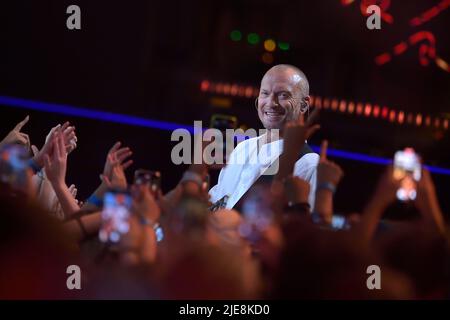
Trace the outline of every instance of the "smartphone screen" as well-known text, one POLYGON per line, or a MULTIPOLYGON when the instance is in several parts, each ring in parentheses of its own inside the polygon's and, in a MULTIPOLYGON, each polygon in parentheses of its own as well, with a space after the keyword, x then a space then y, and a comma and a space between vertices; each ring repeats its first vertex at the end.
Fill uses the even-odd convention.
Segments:
POLYGON ((131 195, 125 191, 109 191, 105 193, 102 215, 102 224, 99 233, 99 240, 106 243, 116 243, 120 241, 121 237, 129 231, 130 226, 129 222, 130 216, 130 211, 132 203, 131 195))
POLYGON ((402 201, 416 200, 417 192, 417 183, 421 178, 421 165, 419 156, 416 154, 412 148, 406 148, 405 150, 396 152, 394 159, 394 169, 393 174, 395 179, 400 180, 400 187, 397 191, 397 198, 402 201))
POLYGON ((156 193, 161 187, 161 173, 158 171, 153 171, 141 169, 135 171, 134 182, 135 184, 140 185, 144 185, 142 184, 148 185, 148 186, 153 193, 156 193))

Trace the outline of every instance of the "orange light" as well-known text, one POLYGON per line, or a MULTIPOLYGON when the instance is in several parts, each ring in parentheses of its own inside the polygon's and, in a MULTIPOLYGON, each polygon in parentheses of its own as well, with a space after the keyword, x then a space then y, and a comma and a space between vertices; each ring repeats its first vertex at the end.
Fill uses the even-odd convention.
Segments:
POLYGON ((398 122, 401 124, 403 124, 405 116, 404 112, 402 111, 401 110, 398 114, 398 122))
POLYGON ((422 124, 422 116, 421 114, 417 114, 416 119, 416 125, 419 126, 422 124))
POLYGON ((200 87, 202 92, 204 92, 208 91, 208 90, 210 86, 210 82, 208 80, 204 80, 201 82, 201 86, 200 87))
POLYGON ((245 97, 249 98, 252 97, 253 93, 253 88, 251 86, 247 86, 249 87, 246 87, 245 92, 245 97))
POLYGON ((230 84, 226 83, 223 88, 223 91, 225 95, 229 95, 230 93, 231 88, 230 84))
POLYGON ((330 102, 328 98, 324 98, 323 103, 323 107, 324 109, 328 109, 330 105, 330 102))
POLYGON ((362 114, 363 110, 363 105, 362 103, 358 103, 356 107, 356 112, 358 115, 362 114))
POLYGON ((348 111, 351 115, 354 111, 355 109, 355 104, 354 102, 350 102, 348 106, 348 111))
POLYGON ((425 124, 426 126, 430 126, 431 122, 431 120, 430 116, 427 116, 425 119, 425 124))
POLYGON ((364 114, 366 117, 370 116, 371 110, 372 110, 372 106, 370 104, 366 104, 364 110, 364 114))
POLYGON ((333 99, 331 105, 331 109, 334 111, 336 111, 338 107, 338 101, 337 99, 333 99))
POLYGON ((310 98, 310 105, 313 106, 314 106, 314 101, 315 103, 314 96, 311 95, 310 98))
POLYGON ((271 39, 268 39, 264 41, 264 47, 268 52, 272 52, 275 51, 276 47, 276 45, 275 41, 271 39))
POLYGON ((230 93, 232 96, 236 96, 238 93, 238 85, 236 84, 234 84, 231 86, 230 93))
POLYGON ((239 86, 238 89, 238 95, 242 97, 245 95, 245 87, 243 86, 239 86))
POLYGON ((380 107, 377 105, 375 105, 373 109, 373 115, 375 118, 379 118, 378 117, 380 113, 380 107))
POLYGON ((445 119, 443 125, 445 130, 446 129, 447 131, 448 127, 448 119, 445 119))
POLYGON ((394 122, 396 117, 396 112, 393 110, 391 110, 389 114, 389 120, 390 122, 394 122))
POLYGON ((323 108, 322 107, 322 101, 321 97, 316 97, 315 101, 316 100, 315 106, 319 109, 323 108))
POLYGON ((341 100, 340 104, 339 105, 339 111, 341 112, 345 112, 346 110, 347 104, 345 100, 341 100))

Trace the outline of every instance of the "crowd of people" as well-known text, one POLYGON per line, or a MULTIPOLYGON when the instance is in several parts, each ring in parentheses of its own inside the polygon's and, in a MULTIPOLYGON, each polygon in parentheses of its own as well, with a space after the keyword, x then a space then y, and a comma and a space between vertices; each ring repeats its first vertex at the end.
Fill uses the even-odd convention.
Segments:
MULTIPOLYGON (((105 156, 104 168, 98 168, 101 180, 89 199, 77 199, 77 186, 67 184, 66 173, 71 154, 78 145, 75 127, 67 122, 51 129, 42 148, 34 146, 22 127, 30 120, 27 116, 0 143, 0 184, 1 230, 0 299, 59 299, 82 298, 90 299, 123 298, 148 299, 445 299, 450 297, 450 256, 448 227, 440 208, 430 173, 424 167, 417 188, 417 198, 410 203, 421 215, 395 222, 383 218, 384 211, 395 201, 399 183, 392 174, 393 166, 387 166, 366 206, 358 213, 349 213, 344 225, 337 227, 333 224, 333 190, 322 188, 316 190, 313 209, 308 204, 311 184, 292 174, 298 155, 306 140, 318 127, 301 118, 287 123, 284 129, 284 151, 279 160, 279 170, 272 179, 259 179, 245 195, 239 208, 212 210, 207 188, 194 179, 184 179, 165 195, 149 181, 127 181, 125 173, 132 163, 133 151, 117 141, 105 156), (113 231, 107 229, 107 212, 116 206, 126 208, 118 218, 125 224, 113 231), (71 265, 79 266, 81 273, 81 289, 69 290, 67 267, 71 265), (368 266, 378 266, 381 274, 381 288, 368 288, 368 266), (116 203, 106 200, 106 194, 115 196, 116 203)), ((317 185, 338 185, 344 174, 343 170, 327 157, 327 142, 323 141, 317 171, 317 185)), ((204 177, 208 174, 208 165, 194 163, 185 171, 204 177)))

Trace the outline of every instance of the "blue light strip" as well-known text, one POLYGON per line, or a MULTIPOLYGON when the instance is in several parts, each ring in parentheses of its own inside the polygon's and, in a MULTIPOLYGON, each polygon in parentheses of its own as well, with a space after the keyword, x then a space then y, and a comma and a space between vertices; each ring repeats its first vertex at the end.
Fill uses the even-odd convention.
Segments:
MULTIPOLYGON (((114 113, 64 105, 41 102, 12 97, 0 96, 0 104, 9 107, 34 110, 44 112, 56 113, 85 118, 125 124, 163 130, 171 131, 182 128, 194 134, 194 127, 185 125, 136 117, 122 114, 114 113)), ((334 149, 327 149, 328 155, 333 157, 369 163, 381 165, 386 165, 393 162, 391 159, 371 156, 363 154, 334 149)), ((450 169, 431 166, 425 166, 430 172, 445 175, 450 175, 450 169)), ((311 146, 315 152, 320 153, 320 146, 311 146)))
POLYGON ((11 107, 24 109, 28 109, 45 112, 56 113, 73 116, 106 121, 131 125, 171 131, 176 129, 183 128, 192 133, 194 132, 194 127, 185 125, 167 122, 148 119, 121 114, 95 110, 90 110, 90 109, 57 104, 48 103, 10 97, 0 96, 0 104, 11 107))

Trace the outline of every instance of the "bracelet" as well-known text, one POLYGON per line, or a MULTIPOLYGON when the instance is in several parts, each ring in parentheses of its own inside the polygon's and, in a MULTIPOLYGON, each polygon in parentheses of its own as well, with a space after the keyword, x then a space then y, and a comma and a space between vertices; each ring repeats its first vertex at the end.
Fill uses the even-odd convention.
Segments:
POLYGON ((32 158, 28 160, 28 166, 33 170, 34 174, 39 173, 37 172, 41 171, 42 167, 39 166, 36 161, 32 158))
POLYGON ((190 181, 196 183, 201 189, 202 187, 204 182, 200 175, 194 172, 190 171, 185 171, 182 178, 180 182, 182 184, 185 182, 190 181))
POLYGON ((316 188, 316 191, 323 189, 331 191, 333 195, 336 191, 336 186, 333 184, 329 182, 319 184, 316 188))
POLYGON ((89 203, 94 205, 98 207, 102 207, 103 205, 103 200, 99 198, 94 194, 92 194, 86 201, 86 203, 89 203))

